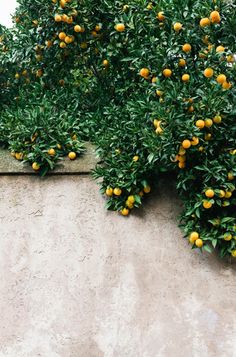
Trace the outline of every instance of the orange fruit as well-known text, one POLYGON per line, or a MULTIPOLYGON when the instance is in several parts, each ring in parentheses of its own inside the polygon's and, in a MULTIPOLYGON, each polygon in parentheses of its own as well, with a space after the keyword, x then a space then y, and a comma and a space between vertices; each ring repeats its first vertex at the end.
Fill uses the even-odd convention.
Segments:
POLYGON ((216 47, 216 51, 217 53, 222 52, 226 51, 224 50, 226 49, 222 46, 220 45, 216 47))
POLYGON ((58 36, 60 40, 64 41, 66 37, 66 33, 64 32, 60 32, 58 36))
POLYGON ((107 60, 103 60, 103 63, 104 67, 108 67, 109 65, 109 61, 107 60))
POLYGON ((191 145, 194 146, 198 145, 199 143, 199 138, 197 137, 193 137, 191 141, 191 145))
POLYGON ((187 149, 191 147, 191 141, 186 139, 186 141, 185 139, 182 143, 182 147, 185 149, 187 149))
POLYGON ((113 189, 111 187, 107 187, 106 191, 105 192, 108 197, 111 197, 113 194, 113 189))
POLYGON ((220 15, 218 11, 213 11, 212 13, 211 11, 210 18, 210 19, 212 23, 216 23, 216 24, 220 23, 221 19, 220 15))
POLYGON ((228 191, 226 191, 225 194, 225 198, 231 198, 232 196, 232 192, 228 191))
POLYGON ((59 46, 61 46, 59 47, 63 49, 66 48, 66 46, 67 46, 65 42, 60 42, 59 46))
POLYGON ((146 193, 150 193, 151 189, 152 188, 148 185, 149 186, 145 186, 143 190, 145 194, 146 193))
POLYGON ((199 129, 203 129, 205 127, 205 123, 204 120, 200 120, 202 119, 198 120, 197 120, 195 124, 197 128, 198 127, 199 129))
POLYGON ((234 250, 232 250, 231 253, 232 257, 236 257, 236 249, 234 250))
POLYGON ((164 21, 165 19, 164 13, 165 12, 161 11, 159 13, 158 11, 157 18, 159 21, 164 21))
POLYGON ((194 231, 194 232, 191 233, 189 237, 191 240, 196 241, 198 238, 199 240, 199 233, 194 231))
POLYGON ((181 67, 185 67, 186 66, 186 62, 185 59, 180 59, 178 63, 178 66, 181 67))
POLYGON ((156 95, 160 97, 164 94, 163 93, 161 90, 156 90, 156 95))
POLYGON ((113 192, 115 194, 113 195, 120 196, 122 194, 122 190, 120 188, 116 187, 113 192))
POLYGON ((191 51, 192 48, 190 44, 187 43, 182 46, 182 50, 187 53, 191 51))
POLYGON ((121 214, 124 216, 128 216, 130 211, 129 210, 128 208, 124 208, 121 210, 121 214))
POLYGON ((233 181, 235 177, 233 173, 231 172, 229 172, 227 176, 227 177, 229 181, 233 181))
POLYGON ((199 248, 201 248, 203 245, 203 240, 199 238, 199 240, 198 238, 195 242, 195 245, 199 248))
POLYGON ((213 120, 211 119, 205 119, 204 123, 205 121, 205 127, 209 127, 208 128, 212 126, 213 124, 213 120))
POLYGON ((204 200, 203 203, 203 207, 206 209, 210 209, 212 207, 212 203, 206 200, 204 200))
POLYGON ((220 124, 222 121, 222 119, 220 115, 216 115, 213 119, 213 122, 216 124, 220 124))
POLYGON ((222 85, 222 88, 226 90, 230 89, 232 85, 230 84, 232 83, 230 83, 226 81, 226 83, 225 81, 222 85))
POLYGON ((51 148, 48 150, 48 154, 51 156, 55 156, 56 152, 55 149, 51 148))
POLYGON ((135 202, 135 197, 132 195, 130 195, 127 200, 132 204, 136 203, 135 202))
POLYGON ((206 68, 204 71, 204 76, 207 78, 211 78, 214 74, 214 72, 212 68, 206 68))
POLYGON ((208 198, 212 198, 216 195, 215 194, 214 190, 210 189, 207 189, 205 192, 205 196, 208 198))
POLYGON ((56 14, 54 18, 55 21, 58 22, 62 21, 62 17, 60 15, 56 14))
POLYGON ((210 25, 210 19, 208 18, 202 18, 200 21, 200 25, 201 27, 205 27, 210 25))
POLYGON ((73 38, 72 36, 66 36, 64 41, 65 41, 66 44, 68 44, 72 43, 74 39, 73 38))
POLYGON ((186 167, 186 163, 184 162, 180 162, 179 161, 178 166, 180 169, 184 169, 186 167))
POLYGON ((19 152, 21 153, 17 152, 15 154, 15 158, 20 161, 23 160, 23 153, 19 152))
POLYGON ((232 240, 233 237, 231 233, 225 233, 224 235, 224 239, 225 241, 229 241, 232 240))
POLYGON ((176 32, 179 32, 183 27, 183 25, 179 22, 175 22, 177 23, 174 23, 173 27, 176 32))
POLYGON ((224 198, 225 196, 225 191, 224 190, 220 190, 219 195, 220 198, 224 198))
POLYGON ((40 169, 40 165, 36 162, 35 161, 32 165, 32 169, 35 171, 39 171, 40 169))
POLYGON ((141 77, 145 78, 146 79, 147 79, 150 73, 149 69, 147 68, 142 68, 139 73, 141 77))
POLYGON ((164 77, 168 78, 171 77, 172 74, 172 70, 170 69, 164 69, 163 72, 164 77))
POLYGON ((119 32, 124 32, 125 30, 125 25, 123 23, 119 23, 115 25, 115 30, 119 32))
POLYGON ((69 151, 68 156, 70 160, 75 160, 77 156, 75 152, 70 152, 69 151))
POLYGON ((227 81, 227 79, 225 75, 223 74, 221 74, 217 76, 216 80, 218 84, 222 84, 227 81))
POLYGON ((77 33, 81 33, 82 31, 82 27, 79 25, 75 25, 74 27, 74 31, 77 33))
POLYGON ((190 79, 190 75, 188 74, 183 74, 182 77, 182 81, 184 82, 188 82, 190 79))
POLYGON ((138 157, 137 155, 133 157, 133 161, 136 162, 139 160, 139 155, 138 157))

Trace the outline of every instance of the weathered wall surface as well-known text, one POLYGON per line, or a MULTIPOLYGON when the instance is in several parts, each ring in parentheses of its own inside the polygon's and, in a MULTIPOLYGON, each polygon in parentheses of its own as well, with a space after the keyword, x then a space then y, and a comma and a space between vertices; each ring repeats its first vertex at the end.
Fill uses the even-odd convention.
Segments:
POLYGON ((0 337, 0 357, 200 357, 236 357, 236 298, 235 267, 210 256, 191 251, 177 227, 177 215, 180 209, 179 201, 171 188, 166 185, 153 197, 147 200, 144 208, 127 219, 104 210, 104 200, 100 195, 96 184, 89 177, 77 176, 52 176, 43 180, 32 176, 11 177, 1 176, 0 181, 0 337))

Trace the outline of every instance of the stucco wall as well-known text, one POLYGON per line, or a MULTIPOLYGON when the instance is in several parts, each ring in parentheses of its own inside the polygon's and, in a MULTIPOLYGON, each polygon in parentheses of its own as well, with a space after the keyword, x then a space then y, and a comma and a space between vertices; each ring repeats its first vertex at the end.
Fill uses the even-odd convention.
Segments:
POLYGON ((171 185, 162 183, 158 192, 148 199, 143 209, 126 219, 114 213, 104 211, 104 199, 100 196, 97 185, 87 176, 51 176, 42 180, 33 176, 0 176, 0 307, 1 311, 0 328, 0 357, 187 357, 236 357, 236 326, 235 303, 236 299, 235 267, 206 254, 191 251, 177 226, 177 218, 180 208, 180 204, 171 185))

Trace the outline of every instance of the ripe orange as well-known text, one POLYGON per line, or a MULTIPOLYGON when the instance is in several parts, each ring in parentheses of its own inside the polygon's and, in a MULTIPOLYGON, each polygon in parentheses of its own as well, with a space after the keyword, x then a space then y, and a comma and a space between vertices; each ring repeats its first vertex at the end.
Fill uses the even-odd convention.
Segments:
POLYGON ((108 197, 111 197, 113 194, 113 189, 111 187, 107 187, 106 192, 105 192, 108 197))
POLYGON ((20 161, 23 160, 23 153, 19 152, 16 152, 15 154, 15 158, 20 161))
POLYGON ((168 78, 171 77, 172 74, 172 70, 170 69, 164 69, 163 72, 164 77, 168 78))
POLYGON ((183 82, 188 82, 190 79, 190 75, 188 74, 183 74, 182 79, 183 82))
POLYGON ((227 81, 227 79, 225 75, 223 74, 219 74, 221 75, 218 75, 216 79, 217 83, 222 84, 227 81))
POLYGON ((226 83, 225 81, 222 85, 222 88, 226 90, 230 89, 232 85, 231 83, 226 81, 226 83))
POLYGON ((104 61, 103 59, 103 63, 104 67, 108 67, 109 65, 109 61, 105 59, 104 61))
POLYGON ((68 156, 70 160, 75 160, 77 156, 75 152, 69 152, 68 156))
POLYGON ((199 238, 199 240, 198 238, 195 242, 195 245, 199 248, 201 248, 203 245, 203 240, 199 238))
POLYGON ((191 145, 194 146, 198 145, 199 143, 199 138, 197 137, 193 137, 191 141, 191 145))
POLYGON ((61 16, 57 14, 58 15, 55 15, 54 19, 57 23, 58 22, 62 21, 62 17, 61 16))
POLYGON ((185 67, 186 66, 186 62, 185 59, 180 59, 178 65, 180 67, 185 67))
POLYGON ((184 162, 180 162, 179 161, 178 166, 180 169, 184 169, 186 167, 186 163, 184 162))
POLYGON ((128 216, 130 211, 129 210, 128 208, 124 208, 121 210, 121 214, 124 216, 128 216))
POLYGON ((135 197, 132 195, 130 195, 127 200, 132 204, 136 203, 135 202, 135 197))
POLYGON ((125 30, 125 25, 123 23, 119 23, 115 25, 115 30, 119 32, 124 32, 125 30))
POLYGON ((205 123, 204 120, 200 120, 202 119, 198 120, 197 120, 195 124, 197 128, 198 127, 199 129, 203 129, 205 127, 205 123))
POLYGON ((226 191, 225 194, 225 198, 231 198, 232 196, 232 192, 228 191, 226 191))
POLYGON ((179 22, 175 22, 177 23, 174 23, 173 27, 176 32, 179 32, 183 27, 183 25, 179 22))
POLYGON ((182 46, 182 50, 187 53, 191 51, 192 48, 190 44, 187 43, 182 46))
POLYGON ((216 23, 216 24, 220 23, 221 19, 220 15, 218 11, 213 11, 212 13, 211 11, 210 18, 210 19, 212 23, 216 23))
POLYGON ((236 249, 234 250, 232 250, 231 253, 232 257, 236 257, 236 249))
POLYGON ((191 141, 186 139, 186 141, 185 139, 182 143, 182 147, 185 149, 187 149, 191 147, 191 141))
POLYGON ((74 38, 71 36, 66 36, 64 41, 65 41, 66 44, 69 44, 73 42, 74 38))
POLYGON ((159 90, 156 90, 156 95, 160 97, 163 95, 163 91, 159 90))
POLYGON ((225 191, 224 190, 220 190, 219 195, 220 198, 224 198, 225 196, 225 191))
POLYGON ((80 25, 76 25, 74 26, 74 30, 77 34, 78 33, 82 32, 82 27, 80 25))
POLYGON ((209 127, 208 128, 212 126, 213 124, 213 120, 211 119, 205 119, 204 123, 205 121, 205 127, 209 127))
POLYGON ((51 148, 48 150, 48 154, 51 156, 55 156, 56 152, 54 148, 51 148))
POLYGON ((39 171, 40 169, 40 165, 36 162, 35 161, 32 165, 33 170, 35 171, 39 171))
POLYGON ((208 18, 202 18, 200 21, 200 25, 201 27, 205 27, 210 25, 210 19, 208 18))
POLYGON ((214 74, 214 72, 212 68, 206 68, 204 71, 204 76, 207 78, 211 78, 214 74))
POLYGON ((213 198, 215 194, 214 190, 210 189, 207 189, 205 192, 205 196, 208 198, 213 198))
POLYGON ((217 53, 222 52, 226 51, 224 50, 226 49, 222 46, 220 45, 216 47, 216 51, 217 53))
POLYGON ((66 33, 64 32, 60 32, 58 36, 60 40, 64 41, 66 37, 66 33))
POLYGON ((113 192, 116 196, 120 196, 122 194, 122 190, 120 188, 116 187, 113 192))
POLYGON ((158 20, 163 22, 165 19, 164 13, 165 12, 162 11, 158 12, 157 17, 158 20))
POLYGON ((203 203, 203 207, 206 209, 210 209, 212 207, 212 203, 206 200, 204 200, 203 203))
POLYGON ((142 68, 139 73, 141 77, 145 78, 146 79, 147 79, 150 73, 149 69, 147 68, 142 68))
POLYGON ((199 233, 194 231, 194 232, 191 233, 189 237, 191 240, 196 241, 198 238, 199 240, 199 233))
POLYGON ((137 155, 133 157, 133 161, 136 162, 139 160, 139 156, 137 155))

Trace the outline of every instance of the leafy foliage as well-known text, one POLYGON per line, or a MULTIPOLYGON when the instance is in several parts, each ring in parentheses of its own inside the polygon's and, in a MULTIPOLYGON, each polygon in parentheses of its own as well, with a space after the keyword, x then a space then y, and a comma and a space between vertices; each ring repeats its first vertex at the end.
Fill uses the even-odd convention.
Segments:
POLYGON ((142 205, 144 195, 149 193, 161 172, 173 172, 177 178, 177 188, 184 203, 181 224, 193 248, 209 250, 216 247, 222 256, 229 255, 236 256, 236 149, 235 98, 236 6, 233 1, 213 0, 162 0, 153 3, 142 0, 130 0, 125 3, 121 1, 98 0, 94 9, 94 0, 68 0, 38 1, 20 0, 15 16, 15 26, 8 34, 11 38, 6 63, 8 82, 16 95, 4 92, 4 97, 12 103, 3 109, 0 129, 3 143, 31 164, 38 164, 42 173, 54 167, 56 160, 70 151, 80 153, 82 149, 81 139, 90 140, 96 143, 101 162, 92 174, 101 182, 101 192, 107 195, 107 209, 120 211, 125 217, 133 208, 142 205), (48 154, 50 149, 56 150, 54 155, 48 154))

